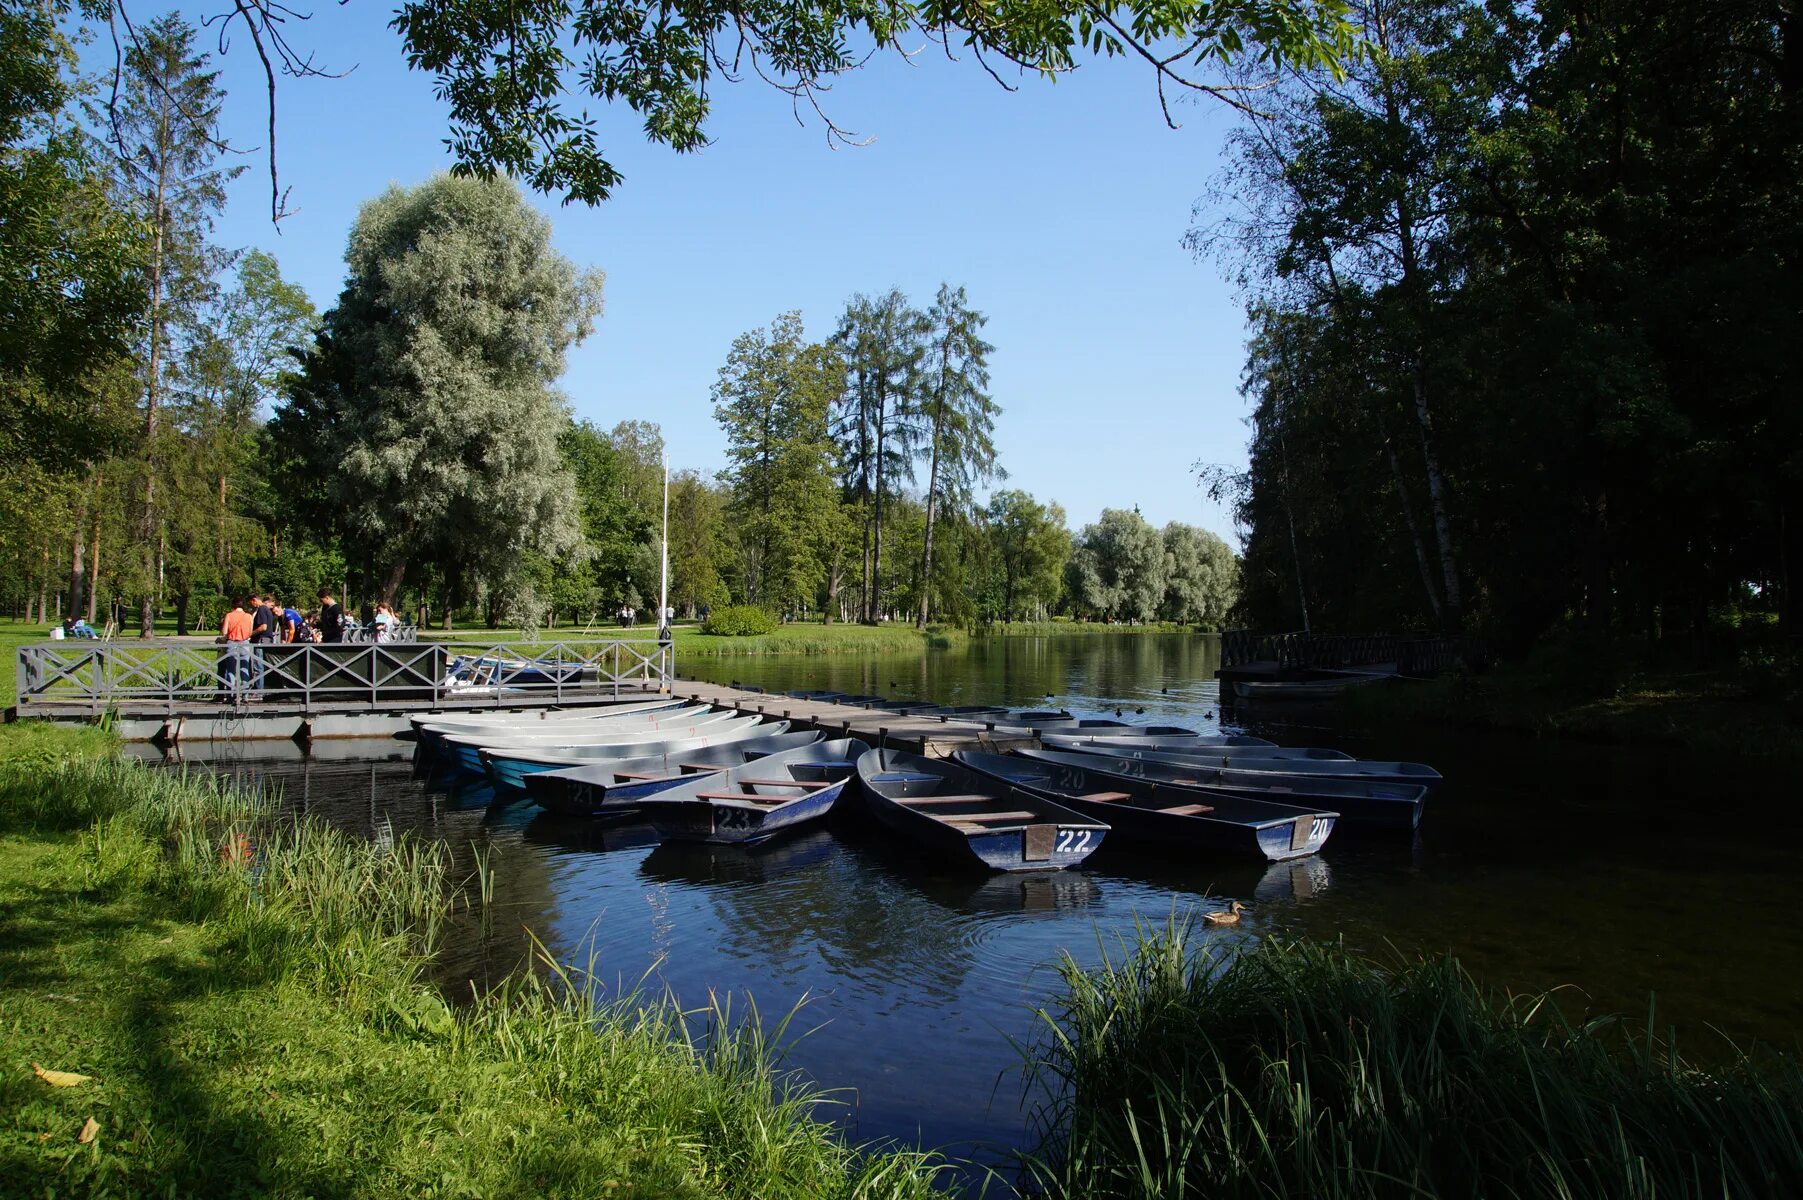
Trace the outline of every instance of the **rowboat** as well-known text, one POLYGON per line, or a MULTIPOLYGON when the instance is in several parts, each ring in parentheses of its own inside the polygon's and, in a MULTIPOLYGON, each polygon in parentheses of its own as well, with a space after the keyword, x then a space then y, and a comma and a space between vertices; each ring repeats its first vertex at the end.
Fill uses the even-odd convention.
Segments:
POLYGON ((1041 739, 1050 748, 1101 752, 1114 757, 1142 757, 1149 754, 1179 760, 1182 764, 1213 767, 1247 773, 1356 779, 1377 782, 1418 784, 1431 788, 1442 780, 1441 774, 1430 766, 1419 763, 1305 755, 1290 757, 1255 748, 1242 753, 1204 748, 1191 749, 1172 742, 1115 744, 1115 739, 1092 739, 1086 744, 1070 745, 1063 739, 1054 737, 1041 739))
POLYGON ((1332 832, 1338 813, 1236 795, 1205 793, 1198 789, 1092 769, 1082 754, 1059 755, 1055 762, 1042 754, 1031 759, 961 750, 956 761, 994 780, 1043 795, 1097 820, 1106 820, 1117 838, 1161 849, 1189 848, 1252 855, 1274 862, 1317 853, 1332 832))
POLYGON ((574 745, 615 741, 636 732, 714 724, 741 717, 735 709, 700 706, 623 717, 613 721, 570 722, 526 727, 512 725, 440 732, 446 745, 472 742, 546 745, 551 744, 574 745))
POLYGON ((813 744, 822 736, 816 731, 769 734, 695 749, 564 767, 525 774, 522 781, 528 796, 542 809, 563 815, 610 816, 636 812, 638 799, 701 775, 744 764, 759 755, 781 752, 813 744))
POLYGON ((526 775, 558 768, 627 758, 667 754, 740 741, 761 735, 787 732, 788 722, 763 723, 756 715, 693 729, 655 731, 635 741, 583 745, 538 747, 506 744, 476 749, 481 768, 498 787, 523 790, 526 775))
POLYGON ((1040 795, 1007 786, 996 786, 959 764, 895 751, 871 750, 858 759, 857 771, 865 799, 873 815, 886 826, 955 864, 1005 871, 1059 870, 1079 864, 1101 845, 1108 828, 1040 795))
MULTIPOLYGON (((1223 769, 1194 762, 1185 756, 1158 754, 1127 756, 1084 752, 1079 756, 1095 762, 1091 769, 1114 774, 1143 777, 1213 792, 1223 792, 1309 807, 1316 806, 1338 810, 1343 826, 1413 830, 1419 825, 1429 788, 1421 783, 1399 783, 1355 777, 1223 769)), ((1028 759, 1056 761, 1073 752, 1053 750, 1021 750, 1016 753, 1028 759)))
POLYGON ((855 739, 837 739, 768 755, 718 773, 698 777, 640 799, 640 812, 666 840, 730 844, 754 844, 825 817, 854 773, 857 760, 869 747, 855 739))
MULTIPOLYGON (((760 718, 755 715, 739 717, 730 710, 717 710, 666 723, 632 719, 606 726, 561 734, 521 735, 507 731, 466 731, 442 735, 441 756, 462 770, 477 774, 482 770, 479 751, 484 748, 511 748, 534 749, 580 754, 586 746, 605 751, 597 757, 622 757, 635 752, 631 750, 613 752, 609 747, 654 742, 682 734, 692 734, 741 722, 756 723, 760 718)), ((646 748, 638 753, 653 753, 655 748, 646 748)))
POLYGON ((508 710, 475 712, 465 711, 430 712, 413 715, 409 721, 415 731, 490 728, 506 726, 557 726, 668 712, 687 707, 702 708, 707 706, 689 705, 672 697, 659 700, 574 709, 508 710))
POLYGON ((625 710, 606 710, 541 716, 506 714, 424 714, 411 718, 420 759, 430 760, 442 752, 445 738, 453 734, 503 736, 601 731, 661 724, 692 718, 714 711, 708 705, 687 705, 672 701, 646 705, 625 706, 625 710))
POLYGON ((1041 735, 1042 744, 1051 748, 1115 755, 1181 754, 1201 759, 1219 759, 1218 766, 1236 765, 1242 760, 1247 762, 1277 760, 1349 765, 1361 761, 1342 751, 1316 747, 1279 747, 1267 742, 1256 745, 1208 742, 1197 739, 1176 739, 1153 736, 1143 737, 1121 736, 1074 736, 1054 732, 1041 735))
POLYGON ((1392 676, 1375 674, 1355 674, 1342 677, 1287 681, 1240 681, 1233 684, 1235 696, 1242 700, 1257 702, 1301 703, 1318 703, 1336 700, 1348 691, 1388 681, 1392 676))

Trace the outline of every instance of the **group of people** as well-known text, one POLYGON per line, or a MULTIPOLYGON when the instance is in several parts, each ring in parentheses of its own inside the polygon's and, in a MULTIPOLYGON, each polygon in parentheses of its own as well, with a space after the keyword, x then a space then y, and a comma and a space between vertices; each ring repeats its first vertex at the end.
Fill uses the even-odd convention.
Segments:
MULTIPOLYGON (((623 604, 617 612, 617 617, 622 628, 632 628, 636 623, 639 615, 636 608, 629 604, 623 604)), ((666 607, 658 624, 660 629, 668 629, 673 624, 675 613, 674 607, 666 607)))
POLYGON ((327 588, 319 592, 319 607, 304 614, 284 603, 272 592, 256 593, 238 600, 221 621, 221 639, 225 647, 219 663, 219 678, 222 689, 236 691, 246 687, 263 688, 264 663, 252 648, 258 646, 344 642, 350 624, 344 610, 327 588))

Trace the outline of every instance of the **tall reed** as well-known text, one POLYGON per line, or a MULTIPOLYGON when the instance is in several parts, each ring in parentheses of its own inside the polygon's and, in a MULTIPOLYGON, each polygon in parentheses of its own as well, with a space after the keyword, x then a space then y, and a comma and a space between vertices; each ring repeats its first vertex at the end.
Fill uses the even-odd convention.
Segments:
POLYGON ((1792 1196, 1803 1183, 1803 1070, 1789 1057, 1754 1063, 1744 1054, 1709 1072, 1689 1065, 1653 1032, 1612 1020, 1572 1023, 1547 996, 1509 997, 1484 989, 1449 956, 1380 966, 1328 945, 1271 942, 1220 950, 1186 923, 1173 921, 1087 970, 1065 960, 1066 994, 1026 1051, 1042 1142, 1024 1165, 1030 1183, 1052 1195, 1104 1197, 1544 1197, 1609 1199, 1792 1196))

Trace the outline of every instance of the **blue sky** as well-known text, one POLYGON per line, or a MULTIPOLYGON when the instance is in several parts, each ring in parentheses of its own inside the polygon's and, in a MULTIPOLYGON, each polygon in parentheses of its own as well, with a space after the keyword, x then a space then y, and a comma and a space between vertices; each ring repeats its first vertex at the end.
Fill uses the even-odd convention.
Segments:
MULTIPOLYGON (((595 335, 574 352, 563 385, 576 414, 604 426, 633 417, 663 426, 674 466, 713 471, 723 463, 723 440, 712 418, 709 389, 733 337, 787 309, 801 309, 811 334, 825 336, 851 293, 899 287, 924 305, 942 280, 962 285, 989 319, 999 458, 1013 485, 1064 505, 1074 528, 1095 519, 1103 507, 1138 506, 1154 524, 1179 519, 1231 536, 1230 517, 1201 493, 1189 468, 1197 460, 1244 463, 1246 405, 1237 391, 1243 333, 1242 306, 1214 263, 1194 261, 1179 243, 1216 163, 1232 114, 1208 102, 1175 108, 1182 129, 1165 127, 1149 73, 1126 61, 1092 63, 1054 85, 1032 78, 1007 93, 970 62, 950 63, 932 46, 911 62, 882 58, 837 83, 827 102, 837 124, 874 140, 860 148, 831 150, 816 118, 797 125, 787 98, 756 82, 717 87, 710 147, 685 157, 646 142, 629 110, 600 110, 604 145, 627 178, 611 202, 591 209, 533 197, 552 220, 561 253, 607 271, 606 310, 595 335)), ((407 71, 385 7, 357 1, 322 8, 295 40, 317 47, 324 67, 357 67, 346 79, 282 80, 278 131, 281 175, 295 213, 272 230, 262 156, 249 155, 217 234, 224 244, 267 248, 324 309, 342 287, 344 242, 359 205, 391 182, 414 184, 448 165, 444 118, 429 76, 407 71)), ((222 62, 235 145, 263 146, 262 77, 242 37, 222 62)))

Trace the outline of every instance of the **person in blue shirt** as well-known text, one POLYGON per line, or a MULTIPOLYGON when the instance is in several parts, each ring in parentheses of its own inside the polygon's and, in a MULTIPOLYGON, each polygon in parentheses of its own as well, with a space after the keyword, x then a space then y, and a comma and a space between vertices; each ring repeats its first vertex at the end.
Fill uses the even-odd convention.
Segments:
POLYGON ((287 605, 280 610, 280 619, 285 628, 285 636, 283 640, 291 643, 299 640, 299 634, 304 624, 304 618, 293 606, 287 605))
POLYGON ((84 618, 77 616, 73 620, 67 632, 67 637, 94 639, 99 637, 98 633, 90 626, 86 622, 84 618))

